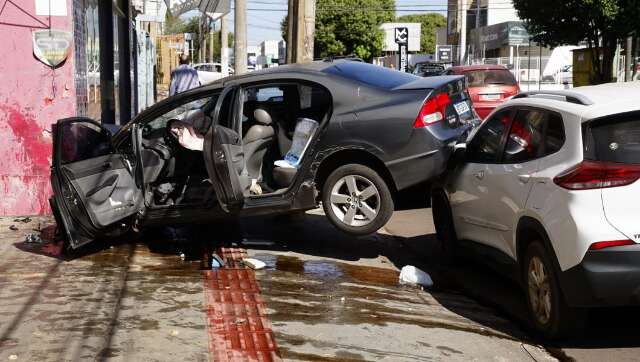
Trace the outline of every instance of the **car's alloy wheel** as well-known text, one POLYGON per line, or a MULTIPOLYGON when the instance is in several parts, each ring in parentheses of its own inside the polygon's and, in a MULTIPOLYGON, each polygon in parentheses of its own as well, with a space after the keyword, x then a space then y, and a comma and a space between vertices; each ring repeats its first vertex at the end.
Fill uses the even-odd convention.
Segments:
POLYGON ((528 278, 529 300, 532 310, 534 318, 542 325, 548 324, 551 317, 551 311, 552 307, 551 303, 552 293, 548 274, 542 261, 539 257, 535 256, 529 260, 527 276, 528 278))
POLYGON ((329 175, 323 186, 322 193, 322 202, 325 213, 334 226, 343 231, 355 235, 364 235, 373 233, 386 224, 393 212, 393 201, 388 187, 383 179, 371 168, 358 164, 348 164, 338 168, 329 175))
POLYGON ((548 338, 560 338, 579 331, 584 324, 586 315, 584 310, 569 307, 564 298, 553 264, 555 255, 548 251, 541 241, 533 241, 528 245, 522 267, 524 286, 527 297, 527 302, 533 325, 537 332, 548 338))
POLYGON ((351 226, 364 226, 372 222, 378 215, 380 208, 380 196, 378 190, 371 180, 359 175, 348 175, 339 179, 334 185, 331 191, 330 201, 333 212, 344 224, 351 226))

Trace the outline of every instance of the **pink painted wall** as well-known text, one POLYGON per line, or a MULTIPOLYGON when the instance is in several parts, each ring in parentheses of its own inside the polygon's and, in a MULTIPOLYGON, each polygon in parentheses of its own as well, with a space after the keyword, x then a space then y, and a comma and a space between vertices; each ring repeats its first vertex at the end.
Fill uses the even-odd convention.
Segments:
MULTIPOLYGON (((0 24, 0 48, 2 52, 0 59, 0 216, 44 214, 50 213, 48 202, 51 192, 49 178, 51 158, 51 124, 58 119, 76 115, 73 63, 73 45, 69 56, 65 63, 54 71, 34 57, 32 45, 32 31, 37 30, 38 23, 19 10, 12 3, 7 3, 4 11, 0 17, 0 21, 26 25, 22 27, 0 24)), ((51 26, 55 29, 73 32, 72 0, 67 0, 67 16, 51 16, 51 26)), ((29 14, 35 15, 35 0, 13 0, 29 14)), ((39 20, 48 24, 47 16, 39 16, 39 20)), ((5 0, 0 0, 0 7, 4 4, 5 0)))

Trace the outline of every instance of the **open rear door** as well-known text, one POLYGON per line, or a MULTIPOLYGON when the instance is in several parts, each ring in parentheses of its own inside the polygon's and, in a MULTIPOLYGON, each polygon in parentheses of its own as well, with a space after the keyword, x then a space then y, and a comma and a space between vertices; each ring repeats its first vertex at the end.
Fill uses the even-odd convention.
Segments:
POLYGON ((69 118, 58 121, 53 128, 53 157, 51 181, 54 194, 52 206, 59 222, 64 229, 72 247, 77 248, 91 241, 112 227, 118 226, 119 222, 138 212, 144 206, 141 188, 136 184, 133 164, 135 160, 134 156, 116 153, 112 146, 110 133, 94 121, 87 118, 69 118))
POLYGON ((244 188, 241 182, 240 174, 244 167, 244 156, 242 146, 242 140, 238 133, 228 128, 218 125, 214 125, 206 134, 204 142, 204 157, 207 168, 212 184, 221 207, 227 212, 237 211, 242 208, 244 201, 244 188))

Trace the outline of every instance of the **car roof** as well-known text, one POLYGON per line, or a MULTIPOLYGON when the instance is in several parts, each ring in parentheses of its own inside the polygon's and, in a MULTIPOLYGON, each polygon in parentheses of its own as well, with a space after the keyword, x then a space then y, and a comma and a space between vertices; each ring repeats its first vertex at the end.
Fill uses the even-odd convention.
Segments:
POLYGON ((530 92, 523 92, 501 106, 524 105, 538 106, 542 108, 552 108, 576 114, 582 118, 582 122, 610 115, 635 111, 640 111, 640 82, 627 82, 625 83, 608 83, 599 85, 578 87, 566 90, 530 92))
POLYGON ((473 65, 455 66, 451 67, 452 72, 453 71, 461 71, 459 72, 478 70, 509 70, 504 66, 500 65, 488 64, 476 64, 478 65, 473 65))

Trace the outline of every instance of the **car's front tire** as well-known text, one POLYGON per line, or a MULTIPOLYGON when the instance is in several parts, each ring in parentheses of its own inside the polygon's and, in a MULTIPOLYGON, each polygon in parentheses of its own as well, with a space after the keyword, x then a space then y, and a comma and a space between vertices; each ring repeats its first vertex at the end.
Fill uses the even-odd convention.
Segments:
POLYGON ((344 232, 354 235, 367 235, 375 232, 386 224, 392 215, 394 208, 392 196, 388 186, 378 173, 372 169, 360 164, 347 164, 336 169, 330 174, 324 184, 322 191, 322 200, 324 212, 335 227, 344 232))
POLYGON ((565 337, 577 331, 584 325, 585 319, 584 311, 568 307, 564 299, 555 270, 553 266, 551 257, 541 241, 533 241, 527 248, 522 267, 524 285, 528 308, 532 323, 536 332, 546 338, 555 339, 565 337))

